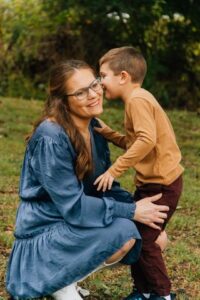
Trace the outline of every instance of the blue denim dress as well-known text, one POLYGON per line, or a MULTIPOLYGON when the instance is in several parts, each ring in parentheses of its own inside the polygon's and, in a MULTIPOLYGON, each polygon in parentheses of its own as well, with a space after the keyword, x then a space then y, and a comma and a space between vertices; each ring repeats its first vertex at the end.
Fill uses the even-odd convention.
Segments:
POLYGON ((22 299, 33 298, 49 295, 65 286, 77 281, 88 274, 118 250, 127 241, 133 237, 137 240, 135 246, 123 260, 125 264, 133 263, 139 256, 141 245, 141 238, 132 219, 135 208, 131 194, 120 188, 118 183, 114 182, 112 189, 104 193, 97 191, 93 184, 94 180, 110 166, 110 158, 108 146, 106 140, 92 129, 99 124, 94 118, 90 125, 93 165, 93 171, 82 182, 77 179, 74 168, 76 154, 66 133, 60 126, 47 120, 41 123, 28 143, 23 164, 20 183, 20 202, 16 218, 15 240, 8 264, 6 278, 6 286, 8 291, 13 297, 22 299))

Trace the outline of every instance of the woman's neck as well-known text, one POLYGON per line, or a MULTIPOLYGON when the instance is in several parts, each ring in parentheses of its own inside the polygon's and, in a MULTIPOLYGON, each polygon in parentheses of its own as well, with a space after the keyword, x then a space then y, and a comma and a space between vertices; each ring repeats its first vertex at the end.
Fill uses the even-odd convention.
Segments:
POLYGON ((79 119, 81 118, 74 116, 76 115, 71 115, 71 117, 75 125, 81 134, 82 134, 85 139, 87 139, 87 136, 88 138, 90 134, 89 130, 89 126, 91 119, 86 119, 88 118, 79 119))

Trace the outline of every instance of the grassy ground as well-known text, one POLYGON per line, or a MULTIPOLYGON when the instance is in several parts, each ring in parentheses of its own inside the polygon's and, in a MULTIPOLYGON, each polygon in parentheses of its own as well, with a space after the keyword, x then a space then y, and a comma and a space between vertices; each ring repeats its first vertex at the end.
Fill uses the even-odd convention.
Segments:
MULTIPOLYGON (((176 213, 169 225, 167 229, 168 234, 171 241, 170 245, 165 253, 169 273, 173 283, 173 288, 178 294, 178 299, 192 299, 196 300, 200 299, 200 238, 199 234, 200 230, 200 210, 199 206, 200 194, 200 116, 195 113, 184 111, 170 111, 169 116, 174 126, 178 141, 182 151, 183 157, 183 165, 185 166, 184 183, 184 191, 176 213)), ((8 256, 12 245, 15 214, 18 203, 18 185, 20 169, 25 148, 24 139, 25 135, 31 130, 33 121, 39 116, 42 108, 42 103, 37 101, 28 101, 20 99, 12 99, 0 98, 0 300, 4 300, 9 298, 5 290, 4 284, 5 268, 8 256)), ((131 285, 130 274, 128 268, 123 267, 112 270, 105 270, 93 275, 82 284, 91 290, 91 296, 86 300, 122 299, 124 295, 127 295, 131 289, 131 285)), ((116 129, 121 130, 122 126, 123 114, 122 107, 115 102, 111 105, 105 104, 105 109, 102 118, 116 129)), ((122 185, 132 192, 132 173, 128 172, 121 180, 122 185)), ((121 152, 117 149, 111 146, 112 158, 115 159, 121 152)))

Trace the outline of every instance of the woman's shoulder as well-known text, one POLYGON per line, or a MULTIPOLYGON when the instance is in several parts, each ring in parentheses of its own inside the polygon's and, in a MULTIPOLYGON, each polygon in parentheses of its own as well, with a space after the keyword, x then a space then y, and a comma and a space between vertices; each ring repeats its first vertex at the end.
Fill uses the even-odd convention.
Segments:
POLYGON ((67 142, 67 135, 62 127, 57 123, 47 119, 45 120, 38 125, 40 126, 37 127, 33 136, 33 139, 37 140, 42 139, 51 139, 55 142, 58 143, 62 140, 66 140, 67 142))
POLYGON ((30 149, 34 149, 36 145, 42 144, 46 144, 51 145, 56 144, 59 146, 63 147, 63 145, 68 147, 70 143, 69 139, 66 133, 62 127, 58 124, 49 120, 43 120, 36 129, 30 140, 28 144, 28 148, 30 149))

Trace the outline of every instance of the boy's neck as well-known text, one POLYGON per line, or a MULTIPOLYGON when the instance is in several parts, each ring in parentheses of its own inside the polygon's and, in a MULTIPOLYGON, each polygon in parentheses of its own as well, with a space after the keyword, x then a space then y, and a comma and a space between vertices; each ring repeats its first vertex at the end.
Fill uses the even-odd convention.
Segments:
POLYGON ((122 93, 121 98, 123 102, 127 102, 131 97, 134 90, 138 88, 142 88, 141 87, 140 83, 131 83, 125 88, 124 88, 122 93))

